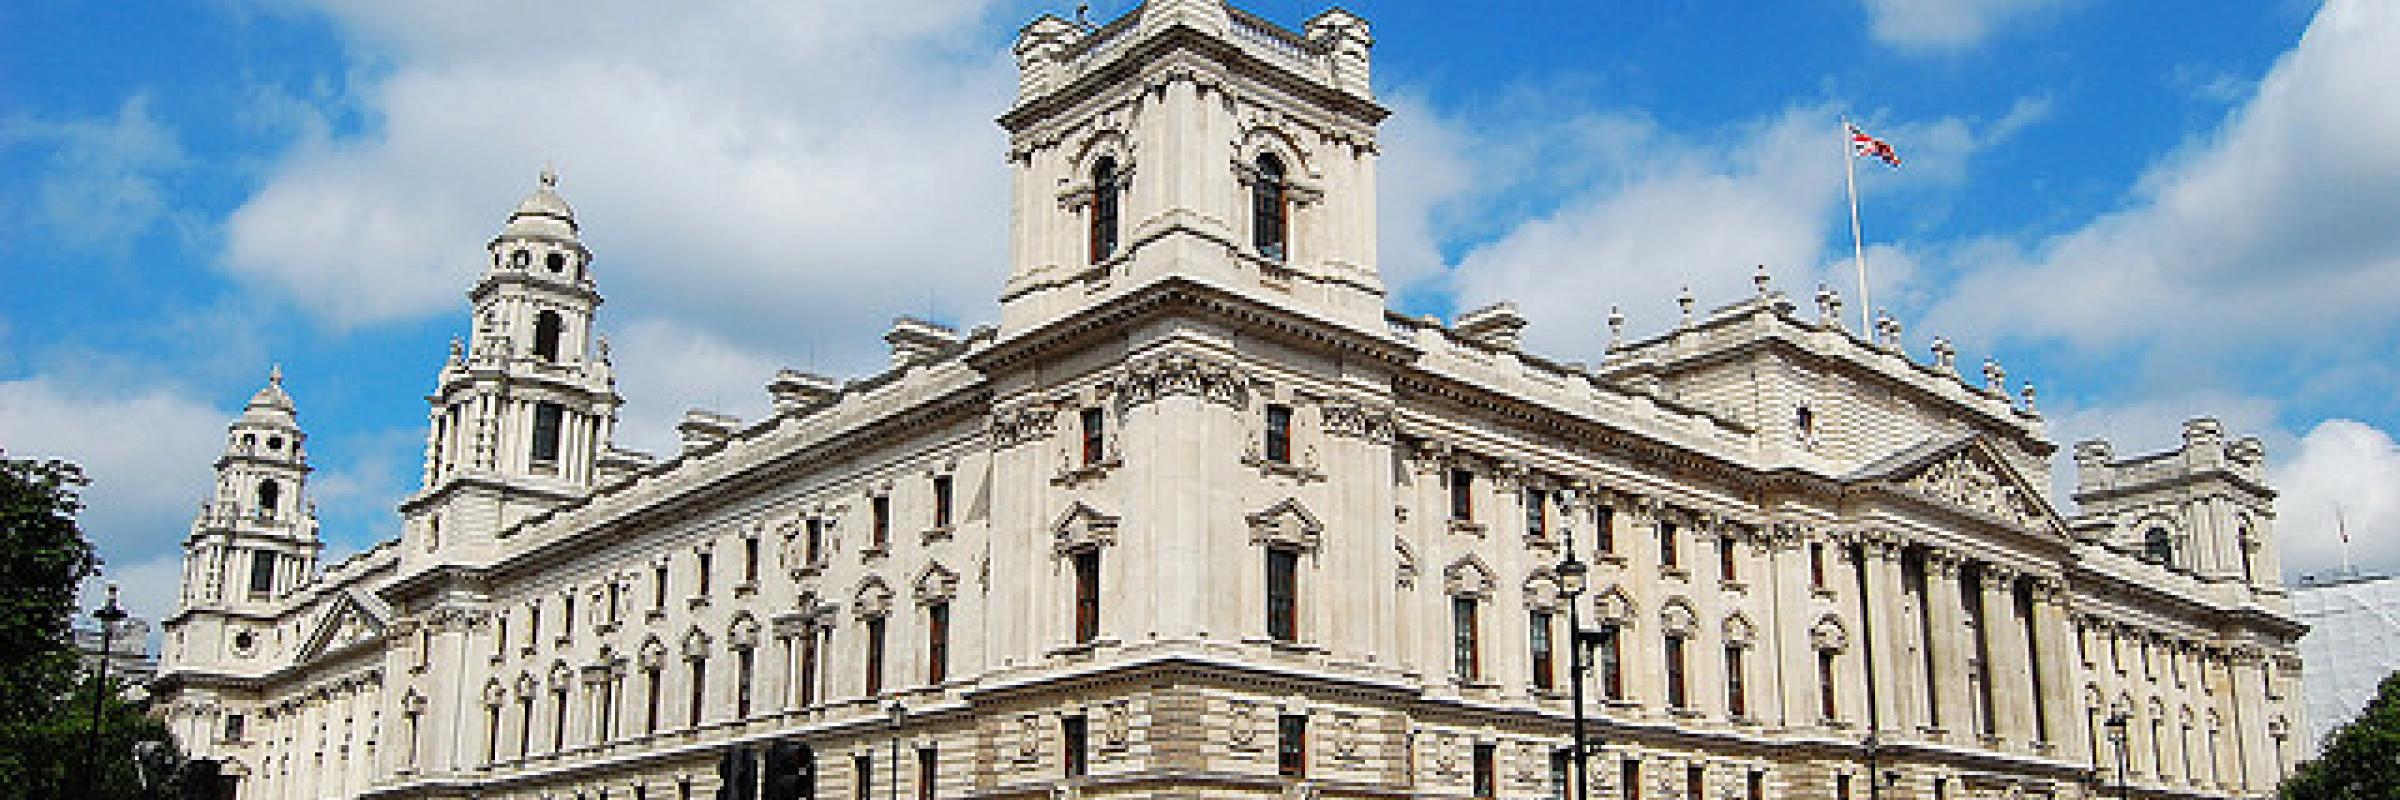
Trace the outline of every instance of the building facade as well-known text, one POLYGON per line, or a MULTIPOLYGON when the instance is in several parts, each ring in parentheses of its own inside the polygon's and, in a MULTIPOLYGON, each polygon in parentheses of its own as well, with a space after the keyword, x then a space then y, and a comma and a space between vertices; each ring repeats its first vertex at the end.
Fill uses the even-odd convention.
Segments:
POLYGON ((1761 272, 1755 292, 1637 341, 1615 333, 1601 365, 1563 364, 1520 349, 1524 318, 1502 304, 1444 322, 1389 313, 1374 253, 1377 126, 1366 21, 1335 9, 1291 32, 1214 0, 1154 0, 1099 28, 1042 16, 1019 34, 1020 95, 1002 118, 1014 180, 1012 252, 996 325, 965 333, 905 318, 887 332, 891 368, 853 381, 787 371, 771 377, 768 419, 687 414, 680 453, 652 458, 610 445, 618 407, 592 258, 552 175, 509 216, 470 295, 473 336, 453 345, 430 398, 424 474, 400 538, 321 570, 295 409, 275 380, 233 425, 215 496, 192 529, 183 606, 167 623, 161 709, 191 753, 220 760, 239 798, 677 798, 707 796, 729 779, 819 798, 1550 797, 1567 793, 1572 643, 1589 639, 1590 795, 1603 798, 2088 797, 2125 774, 2144 797, 2261 797, 2297 757, 2296 623, 2279 580, 2261 446, 2195 420, 2180 450, 2122 461, 2099 441, 2077 446, 2079 517, 2063 518, 2048 493, 2049 443, 2029 387, 2013 398, 1997 363, 1964 381, 1946 343, 1921 363, 1900 351, 1897 323, 1845 330, 1838 296, 1820 290, 1804 312, 1761 272), (1555 568, 1570 551, 1592 567, 1587 590, 1570 598, 1555 568), (2102 730, 2117 711, 2129 717, 2123 748, 2102 730))

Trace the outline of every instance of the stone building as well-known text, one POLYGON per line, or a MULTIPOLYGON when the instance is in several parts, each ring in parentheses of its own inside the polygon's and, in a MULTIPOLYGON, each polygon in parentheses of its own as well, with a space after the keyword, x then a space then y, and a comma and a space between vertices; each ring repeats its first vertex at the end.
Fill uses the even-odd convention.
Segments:
POLYGON ((1680 324, 1648 340, 1615 339, 1601 365, 1564 364, 1520 349, 1524 318, 1505 304, 1438 321, 1390 313, 1374 254, 1377 126, 1366 21, 1335 9, 1290 32, 1214 0, 1154 0, 1096 29, 1045 15, 1019 34, 1020 96, 1006 113, 1015 225, 998 326, 964 332, 906 319, 889 330, 890 369, 852 381, 788 371, 771 377, 768 419, 688 414, 680 452, 657 459, 610 446, 619 400, 595 319, 600 275, 552 175, 509 216, 470 295, 472 338, 454 345, 431 394, 424 473, 400 538, 320 571, 297 417, 278 380, 232 425, 217 489, 190 536, 183 607, 167 622, 163 711, 192 753, 220 760, 241 798, 681 798, 709 795, 726 775, 822 798, 1303 797, 1549 797, 1567 793, 1571 641, 1592 641, 1590 794, 1599 798, 2085 797, 2115 781, 2103 720, 2127 713, 2129 776, 2143 796, 2261 796, 2290 765, 2302 708, 2260 445, 2195 420, 2179 451, 2121 461, 2101 442, 2077 446, 2079 518, 2063 518, 2049 494, 2049 443, 2029 387, 2013 398, 1997 363, 1965 382, 1946 343, 1922 363, 1900 352, 1898 323, 1846 331, 1837 295, 1819 291, 1806 312, 1760 274, 1755 294, 1703 312, 1686 296, 1680 324), (1570 550, 1592 568, 1586 593, 1566 598, 1555 567, 1570 550))

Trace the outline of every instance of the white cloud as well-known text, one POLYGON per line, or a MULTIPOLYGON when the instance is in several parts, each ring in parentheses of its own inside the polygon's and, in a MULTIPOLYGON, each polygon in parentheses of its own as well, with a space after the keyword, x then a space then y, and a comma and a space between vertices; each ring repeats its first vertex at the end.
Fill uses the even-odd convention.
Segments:
MULTIPOLYGON (((104 603, 106 587, 112 584, 120 588, 119 603, 126 610, 149 623, 154 637, 158 632, 157 624, 176 608, 180 600, 182 569, 181 553, 171 553, 136 561, 107 564, 100 575, 78 587, 78 611, 86 614, 104 603)), ((80 625, 96 629, 97 624, 81 618, 80 625)))
POLYGON ((1862 0, 1869 17, 1871 35, 1876 41, 1902 51, 1920 53, 1943 53, 1967 50, 1979 45, 2001 28, 2034 17, 2037 13, 2062 4, 2062 0, 1862 0))
POLYGON ((189 160, 174 132, 151 114, 147 96, 136 94, 126 99, 111 118, 52 120, 18 117, 0 120, 0 148, 27 145, 49 149, 44 171, 32 183, 33 197, 29 199, 45 229, 70 246, 122 251, 128 242, 176 216, 164 175, 184 166, 189 160))
POLYGON ((2284 493, 2278 502, 2277 528, 2286 575, 2321 574, 2341 567, 2345 559, 2339 532, 2346 525, 2350 538, 2349 557, 2358 567, 2385 572, 2400 570, 2400 447, 2389 432, 2349 418, 2323 421, 2298 442, 2297 451, 2272 472, 2272 482, 2284 493))
POLYGON ((83 495, 88 507, 79 520, 87 536, 98 545, 111 567, 141 563, 179 549, 198 504, 209 493, 212 460, 218 455, 229 413, 193 399, 179 390, 155 386, 131 390, 106 390, 49 377, 0 382, 0 438, 11 457, 58 457, 79 463, 93 482, 83 495))
POLYGON ((796 349, 811 333, 831 337, 822 346, 855 357, 875 349, 874 332, 894 313, 984 314, 1006 273, 1007 173, 995 117, 1013 95, 1014 69, 988 39, 981 2, 761 2, 718 4, 408 4, 328 2, 319 7, 345 31, 360 60, 385 67, 347 98, 376 123, 363 135, 304 139, 228 222, 226 263, 233 271, 286 293, 335 328, 455 311, 488 239, 544 161, 556 162, 594 251, 600 286, 619 313, 695 320, 711 334, 749 346, 796 349))
MULTIPOLYGON (((612 340, 612 362, 617 365, 627 404, 616 434, 617 445, 669 457, 680 447, 675 427, 687 409, 698 408, 737 416, 750 423, 761 419, 770 403, 764 386, 784 364, 771 357, 743 349, 707 332, 663 319, 646 319, 635 322, 612 340)), ((806 370, 806 365, 791 365, 806 370)))
MULTIPOLYGON (((1478 152, 1526 154, 1571 149, 1583 161, 1531 172, 1566 186, 1563 200, 1466 252, 1446 278, 1461 310, 1503 300, 1515 301, 1534 322, 1526 334, 1534 349, 1568 358, 1597 357, 1606 342, 1604 320, 1612 303, 1623 303, 1634 335, 1668 326, 1677 313, 1671 300, 1687 285, 1705 308, 1747 294, 1756 265, 1767 264, 1783 290, 1805 302, 1818 281, 1828 282, 1858 308, 1848 251, 1829 252, 1823 231, 1844 212, 1843 141, 1833 108, 1798 106, 1714 136, 1676 134, 1633 115, 1586 115, 1549 130, 1482 132, 1470 145, 1478 152)), ((1959 118, 1878 126, 1878 133, 1906 145, 1910 168, 1895 173, 1863 168, 1859 179, 1868 203, 1917 213, 1922 190, 1963 181, 1972 155, 2045 113, 2046 104, 2030 100, 1983 129, 1959 118)), ((1871 244, 1872 288, 1878 307, 1908 295, 1918 257, 1897 246, 1871 244)), ((1477 164, 1476 175, 1522 174, 1508 164, 1477 164)), ((1905 215, 1894 210, 1881 218, 1898 224, 1905 215)), ((1889 239, 1870 227, 1868 240, 1889 239)))
POLYGON ((2400 296, 2400 194, 2400 106, 2387 101, 2391 86, 2400 79, 2400 5, 2333 0, 2321 8, 2297 46, 2280 58, 2250 96, 2218 129, 2150 168, 2123 209, 2013 256, 1996 247, 1933 308, 1932 316, 1966 336, 2061 340, 2091 349, 2151 343, 2182 354, 2217 352, 2229 343, 2324 345, 2393 330, 2400 296))

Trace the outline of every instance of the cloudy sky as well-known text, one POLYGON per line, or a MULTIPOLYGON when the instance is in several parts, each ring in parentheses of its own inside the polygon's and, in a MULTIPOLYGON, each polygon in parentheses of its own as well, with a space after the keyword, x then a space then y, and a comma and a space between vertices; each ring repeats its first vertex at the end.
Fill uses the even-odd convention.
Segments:
MULTIPOLYGON (((313 438, 316 499, 337 554, 395 534, 394 505, 417 481, 426 393, 449 338, 466 327, 464 294, 484 243, 547 162, 584 221, 624 384, 626 445, 669 449, 674 418, 693 405, 755 417, 778 366, 857 375, 881 361, 880 331, 903 312, 970 326, 991 320, 1005 256, 1005 176, 996 117, 1012 99, 1008 43, 1023 21, 1075 5, 991 0, 514 3, 257 0, 130 4, 24 0, 0 14, 0 448, 80 460, 96 478, 85 523, 139 611, 155 616, 172 604, 176 557, 225 423, 279 361, 313 438)), ((1904 321, 1913 352, 1939 333, 2035 382, 2059 442, 2106 434, 2125 452, 2171 445, 2183 417, 2207 413, 2267 440, 2282 498, 2284 551, 2293 575, 2339 566, 2338 514, 2363 567, 2400 566, 2400 102, 2400 6, 2379 0, 2207 0, 2163 6, 2126 0, 1664 0, 1634 15, 1608 3, 1361 0, 1348 5, 1375 24, 1377 93, 1396 113, 1383 132, 1381 266, 1403 311, 1439 314, 1513 298, 1532 316, 1531 344, 1564 359, 1597 357, 1612 304, 1644 330, 1665 324, 1684 285, 1707 302, 1737 297, 1759 263, 1799 295, 1826 279, 1847 291, 1848 232, 1837 119, 1847 114, 1896 144, 1907 166, 1860 173, 1875 302, 1904 321)), ((1290 27, 1321 9, 1316 2, 1258 0, 1245 6, 1290 27)), ((1121 14, 1130 0, 1097 0, 1093 17, 1121 14)))

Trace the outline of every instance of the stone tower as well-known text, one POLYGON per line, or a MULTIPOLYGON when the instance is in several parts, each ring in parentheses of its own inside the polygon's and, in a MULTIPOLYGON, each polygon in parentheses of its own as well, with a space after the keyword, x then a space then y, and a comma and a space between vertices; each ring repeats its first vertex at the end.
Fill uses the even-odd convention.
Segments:
POLYGON ((227 627, 229 618, 260 614, 284 594, 312 579, 322 547, 314 510, 304 494, 310 468, 294 403, 283 387, 279 366, 229 427, 225 448, 217 462, 214 495, 203 504, 187 541, 181 609, 166 622, 196 662, 255 652, 265 644, 253 633, 227 627))
POLYGON ((1200 280, 1295 307, 1354 326, 1379 327, 1384 293, 1374 254, 1376 127, 1389 112, 1373 101, 1368 80, 1370 38, 1366 21, 1338 9, 1315 16, 1298 35, 1214 0, 1155 0, 1096 30, 1046 15, 1024 28, 1014 50, 1022 75, 1017 103, 999 120, 1009 134, 1014 186, 1012 273, 1003 292, 1003 333, 1019 331, 1171 276, 1200 280))
POLYGON ((407 521, 404 560, 417 565, 485 562, 495 533, 531 515, 589 493, 623 401, 616 391, 605 342, 593 335, 594 312, 602 302, 590 270, 591 252, 583 245, 571 206, 556 192, 557 174, 545 169, 535 190, 521 201, 489 245, 484 273, 470 291, 472 336, 467 344, 454 343, 431 396, 423 488, 401 506, 407 521))

